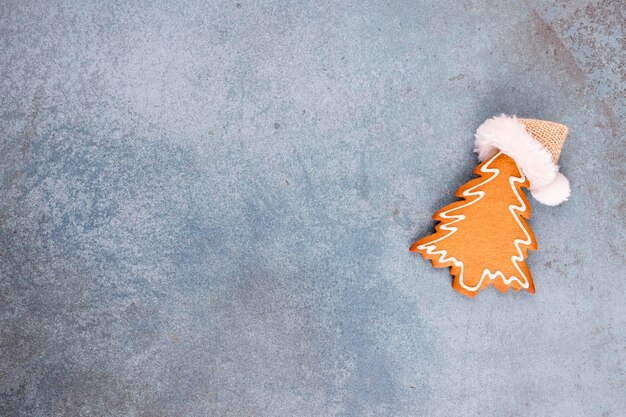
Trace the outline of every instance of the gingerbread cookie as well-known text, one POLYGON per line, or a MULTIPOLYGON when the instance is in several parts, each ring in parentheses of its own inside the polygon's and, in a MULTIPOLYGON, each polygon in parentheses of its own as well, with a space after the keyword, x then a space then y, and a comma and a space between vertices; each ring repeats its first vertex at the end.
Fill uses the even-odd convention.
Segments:
POLYGON ((570 193, 569 182, 558 170, 557 162, 567 133, 567 127, 556 123, 530 119, 520 119, 503 115, 488 120, 479 127, 475 136, 475 150, 482 162, 474 171, 479 177, 468 182, 457 190, 456 196, 463 199, 438 210, 432 218, 439 222, 434 233, 419 240, 411 246, 410 251, 419 253, 437 268, 449 267, 453 278, 452 287, 463 294, 473 298, 481 289, 491 284, 503 293, 511 288, 517 291, 524 289, 530 293, 535 293, 535 286, 525 261, 529 250, 537 250, 536 240, 526 220, 530 217, 530 206, 522 188, 528 188, 535 199, 547 205, 556 205, 566 200, 570 193))
POLYGON ((436 227, 436 232, 415 242, 411 247, 411 251, 418 252, 431 261, 436 268, 450 267, 453 277, 452 288, 472 298, 482 289, 492 283, 499 291, 506 292, 510 287, 517 291, 522 288, 534 294, 534 285, 529 271, 524 261, 528 251, 537 249, 535 238, 526 221, 530 214, 530 207, 522 189, 530 184, 509 156, 500 152, 480 165, 473 172, 481 177, 467 183, 457 190, 456 196, 465 199, 444 207, 434 214, 433 219, 440 222, 436 227))

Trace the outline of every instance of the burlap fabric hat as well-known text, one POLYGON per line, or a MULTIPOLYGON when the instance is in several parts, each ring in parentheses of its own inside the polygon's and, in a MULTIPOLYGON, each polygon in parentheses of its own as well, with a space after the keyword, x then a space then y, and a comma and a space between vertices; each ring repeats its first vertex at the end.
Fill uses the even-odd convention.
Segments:
POLYGON ((527 131, 533 138, 541 143, 550 153, 554 164, 558 164, 559 157, 568 132, 568 128, 561 124, 553 122, 533 119, 526 119, 520 118, 519 120, 525 127, 527 131))
POLYGON ((562 124, 546 121, 531 119, 519 119, 514 116, 500 115, 487 120, 477 129, 475 136, 475 147, 474 151, 478 153, 479 160, 483 161, 494 155, 497 151, 502 151, 513 158, 518 166, 529 180, 531 195, 538 201, 544 204, 553 206, 567 200, 570 195, 569 180, 559 172, 558 162, 564 142, 567 136, 568 128, 562 124))

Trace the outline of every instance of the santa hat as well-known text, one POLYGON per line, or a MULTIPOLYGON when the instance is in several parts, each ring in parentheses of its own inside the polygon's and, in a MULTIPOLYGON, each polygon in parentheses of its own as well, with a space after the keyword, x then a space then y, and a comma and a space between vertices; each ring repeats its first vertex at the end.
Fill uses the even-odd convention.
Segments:
POLYGON ((531 194, 536 200, 546 205, 555 206, 568 199, 570 195, 570 186, 566 177, 559 172, 558 161, 562 147, 567 135, 568 130, 566 126, 553 122, 530 119, 524 119, 503 115, 486 120, 477 130, 475 136, 475 150, 481 162, 493 156, 496 152, 501 151, 513 158, 529 181, 531 194))

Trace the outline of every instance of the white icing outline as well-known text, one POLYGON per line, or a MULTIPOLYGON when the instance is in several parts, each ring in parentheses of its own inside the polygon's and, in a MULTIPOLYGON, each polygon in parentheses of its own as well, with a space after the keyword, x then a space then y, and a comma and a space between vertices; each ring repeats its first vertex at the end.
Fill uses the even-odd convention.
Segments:
POLYGON ((431 242, 420 245, 416 248, 425 251, 426 254, 433 255, 439 254, 440 256, 437 262, 441 264, 450 262, 460 268, 459 281, 460 285, 465 289, 472 292, 477 291, 481 286, 486 276, 493 281, 496 277, 501 277, 505 285, 509 285, 512 281, 516 281, 525 289, 529 289, 529 281, 517 263, 522 262, 524 258, 520 244, 524 244, 528 246, 532 245, 532 240, 526 229, 520 220, 520 216, 516 215, 515 211, 523 212, 526 211, 526 205, 520 196, 517 189, 513 183, 524 183, 526 178, 522 170, 518 168, 521 177, 512 176, 509 180, 510 185, 514 192, 521 206, 509 205, 509 210, 526 236, 526 240, 516 239, 514 244, 518 251, 518 255, 510 257, 512 262, 519 273, 523 278, 524 282, 514 275, 507 279, 499 269, 494 274, 487 268, 484 269, 481 278, 476 286, 472 287, 467 285, 463 282, 463 276, 464 266, 463 262, 458 260, 454 257, 446 258, 447 253, 444 249, 437 251, 434 244, 451 236, 459 229, 450 226, 466 218, 464 214, 456 215, 447 215, 451 212, 471 205, 483 198, 485 192, 480 190, 475 192, 473 190, 491 181, 498 176, 500 170, 496 168, 489 168, 489 165, 499 156, 504 153, 501 151, 495 154, 487 163, 482 166, 480 171, 484 173, 491 173, 495 174, 486 180, 466 190, 462 193, 462 197, 477 196, 479 197, 465 204, 440 213, 439 216, 444 219, 451 219, 456 218, 456 220, 439 226, 439 229, 448 231, 449 233, 431 242))

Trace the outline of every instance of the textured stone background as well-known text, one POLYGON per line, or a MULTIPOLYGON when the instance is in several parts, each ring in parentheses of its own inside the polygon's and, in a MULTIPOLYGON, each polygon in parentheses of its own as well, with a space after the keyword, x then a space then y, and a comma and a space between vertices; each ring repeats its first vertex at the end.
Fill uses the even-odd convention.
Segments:
POLYGON ((623 1, 294 1, 163 2, 71 1, 1 1, 0 8, 0 416, 515 416, 626 416, 625 200, 626 96, 623 1), (560 121, 572 128, 560 162, 574 189, 571 200, 557 209, 534 204, 531 222, 541 248, 528 261, 538 289, 536 296, 487 290, 471 301, 451 290, 449 274, 406 252, 410 242, 432 230, 432 211, 454 200, 454 189, 471 178, 473 132, 484 119, 501 112, 560 121))

